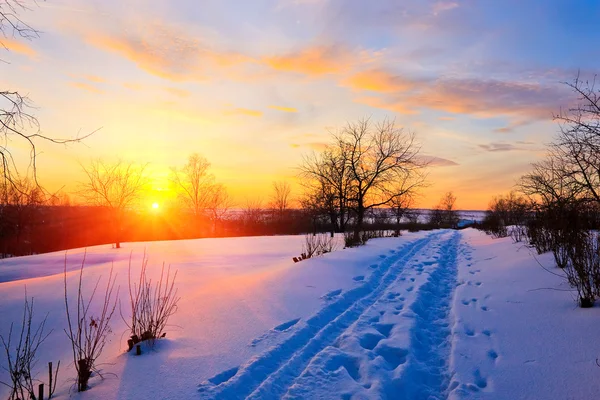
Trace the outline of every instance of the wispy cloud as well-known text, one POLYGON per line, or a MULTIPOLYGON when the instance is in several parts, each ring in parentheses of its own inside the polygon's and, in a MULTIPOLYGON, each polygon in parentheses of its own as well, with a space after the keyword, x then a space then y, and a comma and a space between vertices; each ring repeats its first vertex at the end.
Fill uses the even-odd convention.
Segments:
POLYGON ((0 49, 3 47, 13 52, 24 55, 34 60, 37 59, 37 52, 25 42, 21 40, 17 40, 10 38, 0 37, 0 49))
POLYGON ((438 1, 433 4, 432 9, 433 14, 436 16, 443 12, 451 10, 459 7, 459 4, 455 2, 451 1, 438 1))
POLYGON ((87 36, 86 41, 98 48, 106 51, 115 53, 133 62, 141 69, 155 76, 174 81, 199 81, 208 80, 211 69, 224 68, 251 61, 249 57, 222 49, 214 49, 190 34, 179 30, 164 23, 156 23, 149 28, 136 30, 131 28, 127 33, 118 35, 96 32, 87 36))
POLYGON ((293 143, 289 145, 293 148, 308 148, 315 151, 320 152, 326 149, 328 145, 328 143, 322 142, 309 142, 307 143, 293 143))
POLYGON ((96 87, 90 84, 82 82, 70 82, 69 84, 73 87, 89 92, 98 94, 103 93, 103 91, 96 87))
POLYGON ((238 115, 256 117, 262 117, 263 113, 262 111, 258 110, 251 109, 245 108, 235 108, 233 109, 224 111, 223 114, 226 115, 238 115))
POLYGON ((299 50, 282 55, 277 55, 263 58, 263 62, 267 65, 276 70, 300 73, 313 76, 319 76, 327 74, 340 73, 348 69, 352 54, 345 49, 339 46, 315 46, 311 47, 306 47, 299 50))
POLYGON ((420 157, 420 160, 428 165, 432 167, 440 167, 457 166, 460 164, 456 162, 445 158, 434 156, 427 156, 425 155, 420 157))
POLYGON ((480 118, 490 118, 502 116, 513 118, 510 128, 499 132, 508 131, 512 128, 528 123, 530 119, 539 120, 551 119, 553 112, 563 104, 568 103, 569 95, 562 86, 547 86, 537 83, 529 83, 493 80, 467 79, 438 79, 430 81, 420 81, 412 90, 389 92, 377 97, 359 97, 354 101, 375 107, 405 114, 415 113, 421 109, 429 109, 443 111, 452 114, 458 114, 474 116, 480 118))
POLYGON ((191 92, 187 90, 173 87, 165 87, 164 90, 171 94, 182 98, 189 97, 191 94, 191 92))
POLYGON ((123 83, 123 87, 124 87, 131 90, 141 90, 143 87, 143 85, 137 83, 133 83, 125 82, 127 83, 123 83))
POLYGON ((342 84, 356 90, 362 90, 385 93, 403 92, 412 89, 416 86, 417 82, 413 80, 407 79, 401 77, 382 70, 373 69, 356 73, 343 80, 342 84))
POLYGON ((297 109, 293 107, 289 107, 281 106, 270 105, 269 108, 284 112, 295 113, 299 111, 297 109))
POLYGON ((528 150, 524 146, 530 145, 534 143, 521 141, 516 143, 523 146, 517 146, 513 144, 509 143, 501 142, 493 142, 486 144, 479 144, 478 147, 486 151, 491 152, 505 152, 519 150, 528 150))

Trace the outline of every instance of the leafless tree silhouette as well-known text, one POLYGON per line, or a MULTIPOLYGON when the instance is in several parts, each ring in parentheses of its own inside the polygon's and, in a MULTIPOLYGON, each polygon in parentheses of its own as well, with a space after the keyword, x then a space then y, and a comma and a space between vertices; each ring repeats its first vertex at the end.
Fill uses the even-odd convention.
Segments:
POLYGON ((281 215, 286 210, 290 207, 291 200, 290 196, 291 192, 291 188, 288 182, 284 181, 277 181, 273 183, 273 190, 271 198, 271 207, 281 215))
POLYGON ((145 171, 146 165, 137 166, 137 165, 119 160, 113 163, 106 162, 102 160, 93 160, 88 167, 82 166, 83 170, 88 178, 86 182, 80 184, 79 194, 85 199, 88 204, 108 208, 111 212, 113 218, 115 233, 114 231, 115 244, 116 248, 120 248, 121 233, 124 214, 127 209, 134 205, 139 198, 141 191, 148 182, 145 176, 145 171))
POLYGON ((569 190, 582 193, 586 199, 595 201, 600 205, 600 90, 596 86, 596 75, 590 80, 582 80, 578 75, 572 83, 565 82, 578 98, 578 104, 554 116, 560 124, 561 129, 557 139, 552 146, 554 157, 561 160, 560 167, 567 184, 571 186, 569 190))
POLYGON ((349 123, 333 135, 334 144, 327 148, 323 153, 305 159, 301 167, 302 175, 318 183, 327 185, 337 197, 337 208, 342 220, 346 208, 352 211, 356 218, 354 226, 354 238, 358 243, 366 212, 378 207, 391 205, 394 201, 416 190, 425 180, 424 168, 425 164, 419 156, 420 146, 416 141, 415 135, 397 127, 394 120, 387 119, 376 123, 367 118, 354 123, 349 123))
MULTIPOLYGON (((17 183, 20 179, 20 175, 29 176, 39 186, 37 180, 37 149, 36 144, 40 140, 47 141, 58 144, 66 144, 80 141, 90 136, 93 132, 84 136, 67 139, 49 137, 41 133, 38 121, 32 113, 33 106, 28 97, 13 89, 7 88, 0 88, 0 167, 2 171, 2 178, 5 184, 11 185, 18 189, 17 183), (29 149, 29 164, 25 173, 17 167, 17 162, 14 158, 11 149, 16 143, 20 143, 29 149)), ((5 40, 31 40, 39 37, 39 32, 21 19, 20 14, 28 9, 28 5, 33 3, 20 0, 0 0, 0 49, 9 50, 5 40)), ((0 62, 7 62, 1 58, 0 62)))

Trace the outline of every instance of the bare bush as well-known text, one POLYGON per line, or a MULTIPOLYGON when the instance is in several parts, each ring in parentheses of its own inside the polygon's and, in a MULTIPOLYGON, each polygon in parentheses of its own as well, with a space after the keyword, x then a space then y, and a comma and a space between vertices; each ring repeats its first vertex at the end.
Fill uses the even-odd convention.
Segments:
MULTIPOLYGON (((13 347, 13 332, 14 324, 10 325, 8 336, 6 339, 0 334, 0 340, 4 348, 8 367, 2 367, 8 372, 9 376, 10 382, 6 382, 0 381, 0 383, 8 387, 10 391, 9 400, 28 399, 37 399, 35 390, 39 381, 35 378, 34 369, 38 360, 37 352, 42 344, 51 333, 53 331, 44 332, 48 314, 42 320, 36 327, 33 321, 34 317, 34 301, 32 297, 29 301, 26 294, 24 305, 20 332, 14 336, 16 342, 13 347)), ((56 386, 51 384, 53 377, 55 383, 58 373, 58 367, 55 376, 50 371, 50 379, 49 388, 51 397, 56 386)))
POLYGON ((319 252, 320 254, 318 255, 330 253, 336 250, 336 243, 334 237, 325 234, 321 236, 321 240, 319 252))
POLYGON ((304 241, 300 257, 293 257, 294 261, 296 262, 318 256, 335 251, 336 247, 335 239, 329 235, 325 234, 307 234, 304 241))
POLYGON ((526 227, 525 225, 514 225, 510 227, 509 232, 510 237, 512 238, 515 243, 519 243, 523 241, 527 236, 527 232, 526 227))
POLYGON ((570 285, 577 290, 579 305, 584 308, 592 307, 595 299, 600 293, 600 244, 599 237, 595 233, 587 231, 581 234, 579 240, 574 240, 572 246, 568 249, 570 261, 565 269, 566 276, 570 285))
POLYGON ((97 361, 103 350, 108 336, 111 332, 110 321, 114 313, 118 299, 118 287, 116 294, 114 290, 116 275, 113 275, 113 268, 111 267, 103 298, 100 307, 99 315, 93 314, 91 308, 101 277, 99 277, 89 298, 85 301, 82 290, 83 273, 86 257, 85 253, 80 268, 76 304, 76 309, 70 309, 69 304, 67 282, 67 264, 65 255, 64 272, 64 286, 65 304, 68 328, 64 330, 71 343, 74 363, 77 373, 77 388, 79 392, 87 390, 89 380, 93 371, 102 377, 97 367, 97 361))
POLYGON ((131 255, 129 261, 128 275, 129 279, 129 292, 131 312, 130 322, 125 321, 132 335, 128 341, 128 351, 132 349, 135 344, 145 340, 150 346, 154 346, 155 340, 166 336, 166 329, 169 318, 177 311, 177 305, 180 299, 177 295, 177 289, 175 285, 177 270, 172 276, 170 266, 165 269, 165 264, 162 265, 160 277, 155 284, 148 278, 147 270, 148 258, 144 255, 137 283, 132 283, 131 264, 131 255))

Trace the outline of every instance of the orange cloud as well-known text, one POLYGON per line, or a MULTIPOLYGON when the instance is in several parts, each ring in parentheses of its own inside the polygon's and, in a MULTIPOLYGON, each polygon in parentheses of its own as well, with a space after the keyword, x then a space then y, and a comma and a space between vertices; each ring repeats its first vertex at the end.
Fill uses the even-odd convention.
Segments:
POLYGON ((307 147, 311 149, 319 152, 324 150, 326 149, 328 145, 327 143, 319 142, 311 142, 309 143, 300 144, 298 143, 294 143, 290 144, 290 147, 295 148, 307 147))
POLYGON ((36 51, 28 45, 22 41, 18 41, 13 39, 7 38, 0 38, 0 47, 4 46, 4 47, 10 51, 27 56, 33 60, 37 55, 36 51))
POLYGON ((354 100, 355 102, 367 105, 375 108, 379 108, 391 111, 398 113, 407 115, 418 114, 418 111, 414 109, 412 105, 400 100, 389 100, 377 97, 362 97, 354 100))
POLYGON ((227 115, 243 115, 255 117, 261 117, 263 114, 263 112, 256 110, 244 108, 236 108, 234 109, 225 111, 224 114, 227 115))
POLYGON ((105 81, 105 79, 94 75, 87 75, 83 77, 91 82, 100 83, 104 83, 105 81))
POLYGON ((171 87, 165 87, 164 90, 176 96, 181 97, 189 97, 191 94, 192 93, 184 89, 182 89, 171 87))
POLYGON ((211 49, 197 39, 164 24, 155 23, 152 27, 138 30, 132 29, 125 35, 92 34, 85 38, 87 42, 100 49, 118 54, 134 63, 141 69, 155 76, 174 81, 199 81, 208 79, 210 72, 218 69, 252 61, 251 58, 238 53, 211 49))
POLYGON ((141 90, 143 87, 143 85, 135 83, 123 83, 123 86, 128 89, 133 90, 141 90))
POLYGON ((86 83, 78 82, 70 82, 69 84, 74 87, 83 90, 94 93, 102 93, 102 91, 92 85, 86 83))
POLYGON ((356 90, 365 90, 384 93, 400 92, 414 89, 416 82, 389 73, 381 70, 367 70, 354 74, 342 82, 342 84, 356 90))
POLYGON ((313 76, 342 72, 348 69, 351 58, 350 54, 341 48, 336 46, 317 46, 305 48, 298 52, 289 53, 285 55, 267 57, 262 60, 265 64, 276 70, 300 73, 313 76))
POLYGON ((271 105, 269 108, 285 112, 295 113, 299 111, 295 108, 291 107, 278 106, 271 105))
POLYGON ((363 104, 404 114, 414 114, 423 109, 428 109, 442 111, 453 114, 471 115, 480 118, 489 118, 501 116, 506 116, 517 122, 510 127, 522 125, 521 121, 550 119, 553 111, 559 109, 561 104, 569 103, 568 93, 562 87, 554 87, 531 83, 489 80, 467 79, 440 79, 433 81, 421 81, 408 91, 393 91, 385 92, 382 96, 360 97, 354 100, 363 104))
POLYGON ((427 87, 421 92, 413 95, 406 99, 408 104, 413 104, 418 107, 424 107, 444 111, 455 114, 467 114, 485 118, 494 117, 499 115, 528 116, 537 119, 548 119, 552 117, 552 112, 559 108, 561 101, 565 101, 565 95, 561 90, 537 84, 488 80, 463 79, 465 80, 440 80, 427 87))

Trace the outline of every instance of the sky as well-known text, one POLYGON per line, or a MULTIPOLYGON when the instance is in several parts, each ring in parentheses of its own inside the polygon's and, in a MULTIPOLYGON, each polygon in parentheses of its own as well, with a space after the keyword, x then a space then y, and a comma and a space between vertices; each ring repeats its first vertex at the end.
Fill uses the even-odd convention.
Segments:
MULTIPOLYGON (((202 153, 211 163, 216 180, 224 184, 239 206, 249 200, 268 199, 273 181, 287 180, 293 184, 293 195, 300 195, 296 170, 304 154, 323 149, 334 129, 367 116, 376 121, 391 117, 401 127, 416 134, 424 154, 434 160, 429 168, 429 184, 417 201, 417 207, 433 207, 447 190, 454 191, 460 209, 485 209, 493 196, 508 192, 534 161, 539 160, 558 129, 551 116, 576 101, 564 83, 579 74, 591 78, 600 65, 600 0, 466 0, 462 1, 394 0, 179 0, 175 1, 125 0, 49 0, 35 4, 20 16, 42 34, 32 41, 2 39, 7 48, 0 64, 0 88, 20 91, 30 98, 44 135, 69 139, 97 131, 82 143, 65 146, 39 143, 38 171, 40 182, 52 190, 74 191, 84 178, 80 165, 97 158, 147 163, 153 186, 144 200, 148 205, 169 197, 169 167, 184 165, 190 153, 202 153)), ((28 155, 15 143, 16 156, 28 155)))

